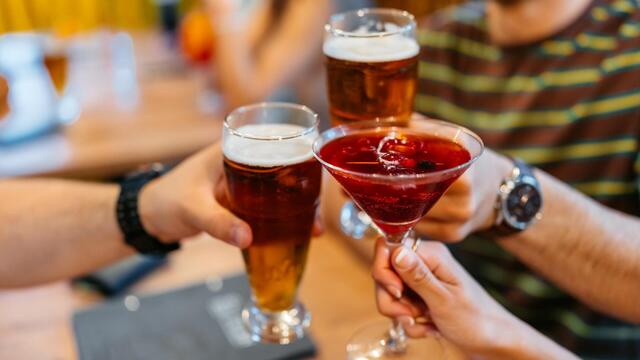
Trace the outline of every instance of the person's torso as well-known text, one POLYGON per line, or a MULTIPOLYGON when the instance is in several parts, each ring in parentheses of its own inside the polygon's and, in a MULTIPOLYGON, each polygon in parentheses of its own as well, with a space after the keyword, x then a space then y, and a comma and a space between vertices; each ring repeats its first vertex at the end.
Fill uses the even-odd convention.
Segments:
MULTIPOLYGON (((422 47, 416 110, 429 116, 459 123, 478 133, 488 147, 519 158, 549 173, 603 204, 640 217, 639 173, 640 113, 640 2, 633 0, 594 1, 580 18, 559 33, 543 41, 518 48, 500 48, 491 44, 485 31, 483 3, 471 3, 442 13, 431 19, 429 28, 418 33, 422 47)), ((456 248, 461 261, 492 293, 512 311, 581 355, 608 358, 640 357, 640 329, 611 320, 596 314, 534 275, 523 265, 487 239, 469 239, 456 248)))

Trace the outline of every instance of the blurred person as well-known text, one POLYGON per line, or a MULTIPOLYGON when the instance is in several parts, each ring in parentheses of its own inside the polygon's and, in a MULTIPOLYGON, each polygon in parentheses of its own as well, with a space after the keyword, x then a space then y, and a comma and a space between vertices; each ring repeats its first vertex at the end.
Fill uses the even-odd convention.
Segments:
POLYGON ((223 207, 213 194, 223 175, 221 150, 219 146, 211 146, 188 159, 163 176, 156 169, 127 178, 121 185, 90 183, 50 179, 0 179, 0 288, 29 286, 84 274, 131 255, 136 251, 157 254, 175 250, 179 240, 204 232, 240 248, 246 248, 251 242, 251 228, 223 207))
POLYGON ((534 329, 528 324, 510 313, 486 292, 453 257, 445 245, 436 241, 420 241, 415 252, 404 246, 390 252, 383 239, 379 239, 376 245, 374 264, 374 273, 377 278, 400 279, 409 287, 420 300, 408 303, 381 289, 377 290, 377 302, 380 312, 387 316, 399 319, 408 335, 415 338, 430 336, 442 336, 472 358, 491 359, 577 359, 577 357, 534 329))
MULTIPOLYGON (((488 148, 478 163, 456 182, 416 228, 431 239, 449 242, 455 256, 498 301, 517 316, 583 358, 640 358, 640 326, 640 305, 640 198, 640 2, 632 0, 494 0, 464 4, 422 21, 419 80, 416 110, 426 115, 467 126, 484 140, 488 148), (506 155, 522 159, 516 162, 506 155)), ((402 291, 392 286, 390 293, 402 291)), ((395 286, 403 286, 396 277, 395 286)))
POLYGON ((216 80, 229 108, 253 102, 263 101, 267 98, 292 101, 296 97, 313 108, 326 108, 326 99, 323 105, 312 105, 320 99, 325 99, 324 76, 321 60, 324 25, 329 16, 333 13, 366 6, 369 2, 365 0, 333 1, 329 0, 272 0, 255 2, 254 8, 247 15, 240 12, 240 1, 230 0, 205 0, 210 15, 214 36, 213 64, 216 80))

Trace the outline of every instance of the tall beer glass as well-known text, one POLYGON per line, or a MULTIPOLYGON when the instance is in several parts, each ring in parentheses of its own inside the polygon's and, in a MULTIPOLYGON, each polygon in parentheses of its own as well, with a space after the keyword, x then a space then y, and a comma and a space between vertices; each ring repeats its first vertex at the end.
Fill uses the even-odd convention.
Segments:
POLYGON ((323 49, 325 55, 328 80, 328 93, 331 118, 334 126, 356 121, 380 118, 394 119, 401 125, 406 125, 412 113, 416 87, 419 46, 415 38, 415 19, 409 12, 392 9, 372 8, 340 13, 332 16, 325 28, 325 38, 323 49))
POLYGON ((242 312, 243 319, 254 341, 258 341, 287 344, 303 336, 305 328, 309 325, 310 315, 296 299, 297 291, 304 269, 321 186, 321 166, 313 157, 311 145, 318 135, 316 114, 306 107, 287 103, 264 103, 240 107, 227 116, 224 123, 223 141, 224 167, 231 211, 250 225, 253 235, 252 246, 242 251, 252 293, 251 301, 242 312))

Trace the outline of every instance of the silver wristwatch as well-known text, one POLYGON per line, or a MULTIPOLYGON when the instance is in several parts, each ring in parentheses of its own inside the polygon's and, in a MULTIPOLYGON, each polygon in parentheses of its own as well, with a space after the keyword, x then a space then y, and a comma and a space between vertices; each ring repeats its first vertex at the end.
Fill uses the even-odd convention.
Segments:
POLYGON ((495 206, 497 214, 494 228, 499 234, 504 235, 516 233, 524 230, 542 217, 541 209, 543 203, 541 187, 533 172, 532 168, 522 161, 514 158, 513 160, 514 166, 511 172, 503 181, 498 190, 497 200, 495 206))

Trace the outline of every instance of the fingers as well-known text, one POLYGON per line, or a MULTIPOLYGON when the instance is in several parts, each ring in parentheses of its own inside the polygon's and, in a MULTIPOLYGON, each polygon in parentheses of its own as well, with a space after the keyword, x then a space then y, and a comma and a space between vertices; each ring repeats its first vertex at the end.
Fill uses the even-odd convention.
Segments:
POLYGON ((222 206, 228 209, 230 208, 230 204, 227 190, 226 181, 224 181, 224 177, 222 175, 219 180, 215 183, 214 195, 217 202, 222 206))
POLYGON ((436 239, 443 242, 452 243, 461 241, 467 237, 471 232, 472 223, 458 222, 442 221, 429 217, 425 217, 416 227, 416 231, 432 239, 436 239))
POLYGON ((379 285, 376 285, 376 303, 379 313, 390 318, 396 318, 404 316, 413 317, 420 315, 419 310, 412 306, 408 303, 402 302, 379 285))
POLYGON ((374 257, 372 267, 372 276, 376 282, 382 286, 397 299, 402 296, 403 286, 402 281, 392 268, 390 262, 390 251, 381 237, 376 241, 374 257))
POLYGON ((229 211, 221 206, 212 199, 214 198, 201 197, 199 202, 193 202, 187 213, 195 227, 202 231, 206 232, 212 236, 230 244, 241 248, 245 248, 249 246, 252 240, 252 233, 248 224, 238 218, 229 211))
POLYGON ((455 260, 446 246, 440 242, 434 241, 422 241, 417 250, 418 257, 424 262, 427 267, 435 276, 438 280, 445 284, 455 286, 459 285, 461 280, 460 272, 461 268, 459 264, 455 260))
POLYGON ((403 326, 406 335, 412 338, 424 338, 432 335, 438 332, 436 326, 432 322, 426 323, 422 323, 411 317, 404 316, 397 319, 403 326))
MULTIPOLYGON (((448 291, 437 277, 433 274, 429 268, 416 253, 405 247, 399 247, 393 254, 393 266, 397 273, 407 285, 413 289, 425 302, 429 306, 430 301, 442 301, 446 299, 448 291)), ((437 267, 442 266, 440 262, 436 262, 432 261, 432 265, 437 267)))
POLYGON ((321 236, 324 231, 324 224, 321 215, 319 211, 317 211, 316 214, 313 225, 312 232, 312 236, 316 237, 321 236))

